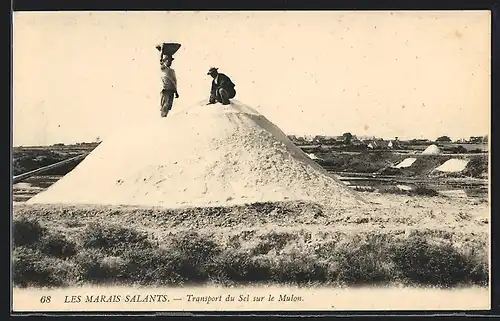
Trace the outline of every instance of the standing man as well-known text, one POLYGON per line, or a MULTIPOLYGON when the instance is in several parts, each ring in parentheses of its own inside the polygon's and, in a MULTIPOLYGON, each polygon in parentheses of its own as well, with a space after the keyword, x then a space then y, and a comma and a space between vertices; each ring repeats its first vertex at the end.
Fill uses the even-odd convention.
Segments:
POLYGON ((210 96, 208 104, 214 104, 218 101, 224 105, 228 105, 230 103, 230 99, 234 98, 236 94, 235 85, 227 75, 218 72, 218 68, 211 67, 207 74, 213 78, 211 88, 210 96))
POLYGON ((179 98, 177 90, 177 81, 175 72, 171 65, 174 58, 170 56, 166 56, 166 60, 162 59, 160 61, 160 67, 162 74, 162 83, 163 87, 161 93, 161 117, 166 117, 171 109, 172 109, 174 97, 179 98))

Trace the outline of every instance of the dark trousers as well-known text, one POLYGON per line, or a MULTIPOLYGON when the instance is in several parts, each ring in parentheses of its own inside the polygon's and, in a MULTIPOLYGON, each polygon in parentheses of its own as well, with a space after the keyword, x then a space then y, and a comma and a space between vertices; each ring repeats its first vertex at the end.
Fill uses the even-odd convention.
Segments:
POLYGON ((236 92, 234 88, 220 88, 216 90, 215 95, 215 100, 225 105, 229 104, 229 99, 235 98, 236 92))
POLYGON ((161 107, 160 112, 161 110, 161 117, 166 117, 169 111, 172 109, 174 97, 174 91, 167 90, 163 90, 161 93, 161 101, 160 103, 161 107))

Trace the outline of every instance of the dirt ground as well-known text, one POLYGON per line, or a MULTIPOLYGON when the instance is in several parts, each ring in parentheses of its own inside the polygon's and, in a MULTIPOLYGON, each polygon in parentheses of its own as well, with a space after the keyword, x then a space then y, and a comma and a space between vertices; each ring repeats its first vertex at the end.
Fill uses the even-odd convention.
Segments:
POLYGON ((73 221, 72 225, 83 225, 87 223, 104 220, 126 226, 133 226, 153 232, 159 235, 183 228, 195 228, 200 230, 217 228, 221 233, 252 228, 263 230, 267 229, 288 231, 302 229, 321 231, 335 229, 359 231, 403 231, 414 228, 437 229, 444 231, 481 234, 489 232, 489 204, 485 199, 453 198, 444 196, 432 197, 425 197, 372 193, 362 193, 363 197, 372 203, 366 206, 354 206, 332 209, 314 204, 302 203, 266 203, 232 207, 191 208, 172 210, 151 207, 115 206, 93 206, 33 205, 17 204, 14 208, 14 217, 35 210, 39 218, 53 223, 73 221))

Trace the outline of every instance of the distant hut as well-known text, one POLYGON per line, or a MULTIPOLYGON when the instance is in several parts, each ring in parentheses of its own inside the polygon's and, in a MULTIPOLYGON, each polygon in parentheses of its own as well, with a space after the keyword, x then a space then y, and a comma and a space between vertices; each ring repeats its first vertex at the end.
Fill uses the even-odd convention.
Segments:
POLYGON ((385 141, 382 139, 377 139, 379 140, 374 140, 370 142, 367 146, 368 148, 373 149, 388 149, 392 148, 393 144, 393 143, 389 141, 385 141))

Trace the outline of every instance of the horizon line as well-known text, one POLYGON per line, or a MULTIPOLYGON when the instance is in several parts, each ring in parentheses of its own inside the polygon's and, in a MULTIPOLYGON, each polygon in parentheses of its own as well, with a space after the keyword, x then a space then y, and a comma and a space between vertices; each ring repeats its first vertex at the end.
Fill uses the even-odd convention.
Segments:
MULTIPOLYGON (((67 142, 60 142, 48 144, 24 144, 12 145, 12 148, 21 147, 49 147, 57 145, 69 146, 73 145, 90 144, 101 143, 102 141, 95 140, 93 141, 82 141, 69 143, 67 142)), ((422 138, 412 138, 400 139, 398 136, 394 136, 394 138, 390 138, 380 137, 373 135, 357 135, 353 134, 353 137, 364 139, 373 140, 385 140, 389 141, 393 140, 397 137, 399 141, 425 140, 432 142, 436 142, 437 138, 436 139, 422 138)), ((309 137, 314 138, 317 136, 321 136, 327 138, 342 137, 342 135, 333 135, 311 134, 305 134, 301 135, 295 134, 284 134, 288 137, 290 136, 294 136, 297 138, 302 138, 309 137)), ((452 140, 448 143, 455 143, 459 140, 464 139, 469 139, 473 137, 490 137, 486 134, 484 135, 479 135, 459 138, 459 139, 452 140)), ((445 134, 441 136, 446 136, 445 134)))

